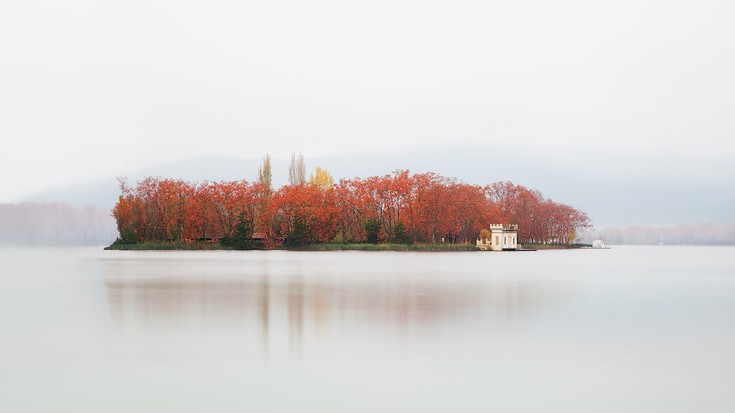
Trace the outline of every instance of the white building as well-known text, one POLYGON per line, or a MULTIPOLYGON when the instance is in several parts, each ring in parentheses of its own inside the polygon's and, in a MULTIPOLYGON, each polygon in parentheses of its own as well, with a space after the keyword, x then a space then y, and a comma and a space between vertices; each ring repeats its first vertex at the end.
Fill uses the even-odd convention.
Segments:
POLYGON ((599 249, 609 249, 610 247, 606 245, 604 241, 602 240, 593 240, 592 243, 592 248, 599 249))
POLYGON ((482 250, 502 251, 503 250, 516 250, 518 247, 517 240, 518 224, 491 224, 490 229, 490 235, 489 239, 477 239, 477 247, 482 250))

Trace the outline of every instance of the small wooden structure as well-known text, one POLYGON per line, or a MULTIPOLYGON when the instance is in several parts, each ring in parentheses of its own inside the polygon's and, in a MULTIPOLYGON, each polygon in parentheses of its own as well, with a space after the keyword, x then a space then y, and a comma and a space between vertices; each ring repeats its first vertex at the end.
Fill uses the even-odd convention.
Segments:
POLYGON ((518 250, 518 244, 517 242, 518 224, 491 224, 490 229, 490 238, 477 239, 477 246, 479 250, 488 251, 518 250))

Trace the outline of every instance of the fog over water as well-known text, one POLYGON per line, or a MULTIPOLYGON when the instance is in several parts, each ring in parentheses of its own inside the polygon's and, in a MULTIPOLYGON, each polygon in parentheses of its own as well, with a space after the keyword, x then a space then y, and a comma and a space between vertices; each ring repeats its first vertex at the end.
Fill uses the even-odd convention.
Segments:
POLYGON ((335 252, 307 253, 279 251, 129 252, 88 249, 0 249, 4 270, 0 272, 1 410, 30 412, 65 411, 200 411, 204 410, 301 411, 563 411, 728 412, 734 409, 735 360, 731 350, 735 344, 735 267, 733 247, 616 247, 611 250, 548 251, 532 253, 395 253, 335 252))

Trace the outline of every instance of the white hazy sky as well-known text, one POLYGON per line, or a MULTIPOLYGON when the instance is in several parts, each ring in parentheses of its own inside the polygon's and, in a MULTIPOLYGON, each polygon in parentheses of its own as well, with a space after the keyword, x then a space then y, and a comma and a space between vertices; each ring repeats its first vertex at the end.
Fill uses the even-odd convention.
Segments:
POLYGON ((0 8, 0 202, 11 202, 45 188, 117 174, 156 163, 205 154, 287 157, 294 150, 310 156, 450 142, 522 141, 529 149, 549 154, 606 150, 698 157, 735 155, 735 2, 710 0, 520 1, 378 1, 158 1, 40 1, 3 1, 0 8))

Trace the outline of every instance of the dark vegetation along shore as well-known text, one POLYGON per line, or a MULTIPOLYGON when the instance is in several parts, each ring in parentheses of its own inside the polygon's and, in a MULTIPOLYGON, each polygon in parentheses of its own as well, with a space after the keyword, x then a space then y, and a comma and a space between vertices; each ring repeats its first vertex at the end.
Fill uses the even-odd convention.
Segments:
POLYGON ((414 174, 400 170, 388 175, 340 180, 336 184, 328 172, 318 167, 307 181, 302 157, 293 157, 289 170, 289 184, 275 190, 271 184, 270 160, 267 156, 255 182, 241 181, 193 183, 181 180, 148 177, 131 187, 124 179, 120 181, 121 195, 113 210, 120 236, 108 249, 141 250, 289 249, 315 251, 339 250, 394 251, 467 251, 475 249, 475 241, 482 230, 494 223, 513 223, 519 225, 518 240, 524 247, 532 244, 535 249, 573 247, 578 230, 590 226, 587 214, 569 206, 544 198, 541 193, 510 182, 498 182, 484 186, 469 184, 433 173, 414 174))
MULTIPOLYGON (((479 251, 475 244, 398 244, 384 243, 380 244, 358 243, 325 243, 323 244, 312 244, 295 247, 277 246, 269 249, 299 251, 415 251, 438 252, 462 252, 479 251)), ((238 248, 224 246, 219 243, 207 242, 163 242, 157 243, 149 242, 126 244, 118 240, 104 249, 109 250, 153 251, 178 250, 237 250, 238 248)), ((527 244, 519 246, 519 249, 534 250, 568 249, 591 248, 591 244, 573 243, 575 244, 527 244)), ((248 250, 262 249, 266 248, 248 248, 248 250)))
MULTIPOLYGON (((477 251, 477 247, 473 244, 396 244, 384 243, 380 244, 358 243, 323 243, 289 247, 281 245, 270 248, 276 250, 307 251, 417 251, 438 252, 442 251, 455 252, 477 251)), ((134 251, 197 250, 201 251, 210 250, 238 250, 238 248, 224 246, 219 243, 207 242, 190 242, 186 243, 176 242, 164 242, 158 243, 148 242, 127 244, 117 241, 104 249, 109 250, 130 250, 134 251)), ((267 248, 246 248, 250 250, 259 249, 263 250, 267 248)))

